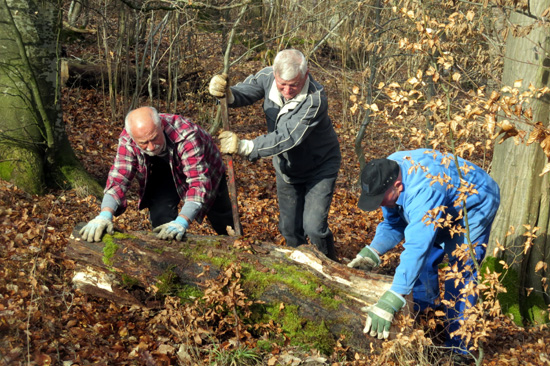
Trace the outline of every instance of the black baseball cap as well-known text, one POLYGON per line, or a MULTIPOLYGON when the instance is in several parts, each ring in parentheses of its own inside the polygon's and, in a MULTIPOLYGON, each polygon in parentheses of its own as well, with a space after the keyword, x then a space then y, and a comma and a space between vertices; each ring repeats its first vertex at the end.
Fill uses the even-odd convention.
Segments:
POLYGON ((386 192, 397 179, 400 172, 400 168, 397 162, 386 158, 371 160, 363 169, 361 173, 361 183, 362 191, 358 203, 358 207, 365 211, 373 211, 380 207, 386 192))

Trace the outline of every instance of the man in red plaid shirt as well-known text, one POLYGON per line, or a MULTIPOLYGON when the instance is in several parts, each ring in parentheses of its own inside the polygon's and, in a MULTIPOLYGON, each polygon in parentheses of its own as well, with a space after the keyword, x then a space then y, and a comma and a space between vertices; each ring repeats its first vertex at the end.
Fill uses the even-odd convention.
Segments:
POLYGON ((104 232, 113 233, 112 217, 123 213, 127 207, 126 192, 135 176, 139 184, 139 209, 149 208, 151 223, 158 238, 167 240, 171 239, 182 240, 191 222, 196 221, 200 223, 206 215, 215 232, 221 235, 227 234, 227 226, 233 227, 233 218, 225 175, 225 169, 219 150, 208 133, 185 118, 178 115, 168 114, 159 114, 154 107, 141 107, 128 113, 125 120, 125 127, 120 136, 116 158, 109 172, 100 214, 81 229, 80 234, 85 241, 100 241, 104 232), (185 202, 178 213, 179 202, 185 202))

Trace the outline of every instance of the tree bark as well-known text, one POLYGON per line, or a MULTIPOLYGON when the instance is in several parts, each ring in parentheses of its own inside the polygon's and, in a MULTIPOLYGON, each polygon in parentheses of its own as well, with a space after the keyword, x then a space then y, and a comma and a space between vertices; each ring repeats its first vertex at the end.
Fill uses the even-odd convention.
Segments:
POLYGON ((33 193, 41 193, 45 186, 54 185, 64 182, 73 187, 86 188, 89 193, 102 195, 102 188, 88 176, 74 154, 67 137, 63 122, 60 103, 60 91, 58 79, 58 50, 57 28, 60 12, 56 2, 46 1, 0 0, 0 38, 2 42, 0 59, 0 178, 14 183, 24 190, 33 193))
MULTIPOLYGON (((540 261, 548 263, 550 258, 550 248, 548 234, 550 215, 550 183, 548 174, 541 177, 540 174, 547 160, 545 155, 538 144, 527 146, 523 144, 516 145, 511 137, 501 144, 496 143, 491 172, 501 189, 501 205, 493 226, 488 255, 492 253, 497 240, 507 249, 503 256, 518 274, 520 278, 518 299, 523 317, 532 320, 541 316, 534 313, 535 309, 547 309, 550 293, 545 282, 548 277, 550 268, 534 269, 540 261), (527 238, 523 235, 528 231, 524 226, 539 227, 532 247, 526 250, 524 246, 527 238), (512 235, 508 234, 512 226, 512 235)), ((502 84, 512 86, 516 80, 522 80, 522 88, 527 89, 531 83, 536 88, 550 86, 550 59, 546 51, 550 45, 547 28, 535 25, 529 35, 515 36, 511 31, 507 39, 502 84)), ((541 121, 545 126, 549 126, 550 105, 548 95, 540 99, 534 99, 532 105, 534 122, 541 121)), ((510 23, 524 27, 533 24, 535 20, 519 13, 511 12, 510 23)), ((549 0, 530 2, 529 13, 539 16, 550 4, 549 0)), ((517 127, 530 133, 533 127, 519 122, 517 127)))
POLYGON ((172 271, 181 283, 204 289, 207 280, 215 278, 225 269, 215 263, 240 263, 242 267, 242 286, 253 300, 259 300, 271 304, 297 305, 302 322, 323 322, 337 340, 340 334, 347 334, 346 343, 354 350, 367 351, 373 339, 362 334, 366 314, 360 308, 376 303, 380 295, 391 287, 392 277, 356 270, 328 259, 313 246, 305 245, 298 248, 281 247, 270 243, 248 243, 241 238, 222 236, 198 236, 188 235, 184 242, 169 242, 157 239, 151 233, 133 232, 128 235, 115 235, 99 243, 89 243, 80 239, 78 232, 81 224, 75 228, 65 254, 77 264, 72 281, 81 291, 123 304, 150 307, 161 306, 151 289, 158 285, 160 277, 168 270, 172 271), (317 294, 306 295, 292 286, 293 282, 315 286, 317 294), (268 274, 271 282, 265 287, 256 282, 260 273, 268 274), (115 254, 106 259, 103 251, 106 246, 113 248, 114 243, 118 248, 115 254), (125 290, 123 278, 132 278, 140 284, 125 290), (337 304, 337 308, 323 300, 323 293, 328 294, 337 304))

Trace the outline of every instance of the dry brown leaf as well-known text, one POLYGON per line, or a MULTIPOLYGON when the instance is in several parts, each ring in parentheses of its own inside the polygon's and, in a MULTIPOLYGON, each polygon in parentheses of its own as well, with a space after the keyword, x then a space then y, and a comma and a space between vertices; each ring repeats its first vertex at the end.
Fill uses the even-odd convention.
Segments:
POLYGON ((535 272, 537 272, 543 269, 546 270, 547 268, 547 263, 543 261, 540 261, 536 264, 535 268, 535 272))
POLYGON ((540 176, 542 176, 546 174, 550 171, 550 163, 547 163, 544 167, 542 171, 539 175, 540 176))

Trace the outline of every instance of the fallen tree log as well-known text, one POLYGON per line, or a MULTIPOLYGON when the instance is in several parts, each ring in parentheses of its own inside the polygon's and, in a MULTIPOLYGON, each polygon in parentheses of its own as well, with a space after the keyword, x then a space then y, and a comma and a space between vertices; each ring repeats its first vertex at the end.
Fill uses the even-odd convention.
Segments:
POLYGON ((72 32, 82 34, 90 34, 94 35, 97 33, 97 29, 87 28, 82 28, 76 27, 72 25, 68 22, 67 21, 63 21, 63 29, 72 32))
MULTIPOLYGON (((60 69, 61 86, 79 87, 87 89, 108 88, 110 80, 107 66, 103 63, 90 63, 80 60, 66 59, 62 59, 60 69)), ((125 65, 119 64, 117 71, 113 73, 118 88, 124 87, 131 91, 136 87, 136 69, 132 65, 128 70, 125 65)), ((179 76, 175 82, 178 85, 185 85, 190 90, 196 90, 202 86, 200 75, 201 70, 192 70, 179 76)), ((153 93, 161 92, 165 93, 168 87, 168 75, 166 71, 161 70, 153 75, 152 88, 153 93)), ((141 90, 140 94, 145 95, 148 91, 147 85, 148 81, 148 70, 145 71, 141 78, 141 85, 138 86, 141 90)))
POLYGON ((83 224, 79 224, 75 229, 66 250, 66 255, 77 263, 72 282, 83 292, 112 300, 117 303, 151 308, 161 306, 158 297, 152 296, 159 284, 159 279, 169 271, 181 283, 204 289, 210 279, 216 279, 229 263, 239 263, 242 268, 242 287, 250 294, 250 298, 279 306, 292 306, 297 309, 303 323, 323 323, 336 340, 342 335, 346 335, 346 345, 357 351, 368 351, 373 339, 362 334, 366 314, 360 308, 374 304, 380 295, 390 287, 392 277, 353 269, 330 260, 312 246, 304 245, 297 248, 282 247, 274 244, 253 242, 246 239, 227 236, 198 236, 190 235, 182 242, 158 240, 152 233, 136 232, 125 234, 106 235, 101 243, 89 243, 80 239, 78 232, 83 224), (129 279, 138 286, 128 286, 129 279))

